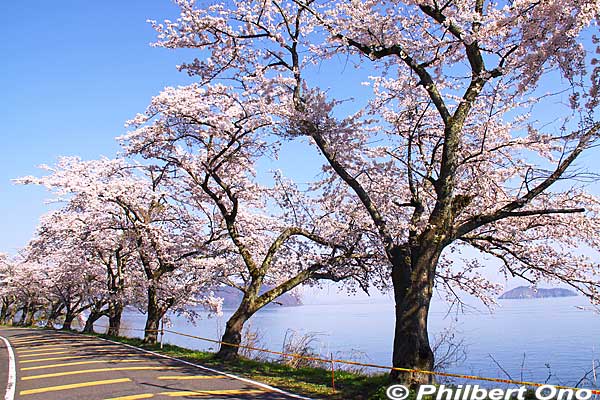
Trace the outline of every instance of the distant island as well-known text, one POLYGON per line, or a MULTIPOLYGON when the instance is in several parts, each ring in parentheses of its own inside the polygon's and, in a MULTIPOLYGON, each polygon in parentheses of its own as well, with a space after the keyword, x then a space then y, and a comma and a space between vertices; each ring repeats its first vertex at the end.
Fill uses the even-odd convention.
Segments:
POLYGON ((570 297, 577 296, 577 294, 571 290, 560 288, 549 288, 551 289, 538 288, 537 290, 531 287, 527 286, 521 286, 506 292, 499 297, 499 299, 520 299, 543 298, 570 297))

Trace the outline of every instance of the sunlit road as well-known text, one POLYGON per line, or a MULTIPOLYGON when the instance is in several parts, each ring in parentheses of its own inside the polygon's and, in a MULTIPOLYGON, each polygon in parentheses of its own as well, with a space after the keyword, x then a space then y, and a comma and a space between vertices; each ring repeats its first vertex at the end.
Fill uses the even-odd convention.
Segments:
MULTIPOLYGON (((216 371, 193 366, 174 360, 165 358, 122 345, 109 342, 99 339, 62 332, 20 329, 0 328, 0 335, 9 341, 14 353, 16 382, 15 399, 23 400, 124 400, 181 398, 186 399, 204 398, 217 399, 285 399, 300 398, 279 392, 266 386, 224 375, 216 371)), ((4 342, 0 340, 0 398, 3 398, 11 372, 8 349, 4 342)))

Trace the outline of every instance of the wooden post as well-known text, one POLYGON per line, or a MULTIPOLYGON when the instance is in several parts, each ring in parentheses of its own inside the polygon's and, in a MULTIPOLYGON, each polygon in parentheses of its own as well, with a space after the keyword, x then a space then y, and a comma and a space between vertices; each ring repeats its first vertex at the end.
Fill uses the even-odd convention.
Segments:
POLYGON ((336 391, 335 382, 335 366, 334 362, 333 355, 334 354, 330 353, 331 365, 331 374, 332 384, 332 388, 334 392, 336 391))

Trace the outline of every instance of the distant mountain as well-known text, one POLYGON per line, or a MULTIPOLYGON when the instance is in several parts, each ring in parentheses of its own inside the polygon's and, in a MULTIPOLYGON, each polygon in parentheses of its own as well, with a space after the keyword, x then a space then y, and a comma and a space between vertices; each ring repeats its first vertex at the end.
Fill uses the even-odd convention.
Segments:
MULTIPOLYGON (((214 293, 216 297, 222 297, 224 300, 223 304, 223 308, 231 309, 232 308, 237 308, 241 302, 242 297, 242 293, 238 290, 231 287, 222 287, 215 290, 214 293)), ((273 302, 268 306, 278 306, 289 307, 302 305, 301 299, 287 293, 279 297, 273 302)), ((271 289, 271 287, 267 287, 261 292, 264 292, 271 289)))
POLYGON ((561 288, 551 288, 549 289, 539 288, 536 290, 531 287, 527 286, 521 286, 506 292, 499 297, 501 299, 520 299, 543 298, 570 297, 577 296, 577 294, 570 290, 561 288))

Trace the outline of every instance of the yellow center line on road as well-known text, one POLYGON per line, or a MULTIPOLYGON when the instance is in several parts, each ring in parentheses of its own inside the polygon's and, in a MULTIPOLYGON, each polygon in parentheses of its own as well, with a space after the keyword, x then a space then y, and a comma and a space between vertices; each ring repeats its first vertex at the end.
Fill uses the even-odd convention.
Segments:
POLYGON ((154 397, 154 394, 149 393, 147 394, 140 394, 127 396, 105 399, 106 400, 137 400, 148 399, 154 397))
POLYGON ((119 346, 112 349, 96 349, 88 347, 82 347, 79 349, 77 349, 77 351, 84 352, 88 351, 96 353, 105 353, 123 351, 131 351, 131 349, 124 347, 119 346))
POLYGON ((107 368, 103 368, 83 370, 69 371, 37 375, 21 377, 22 382, 23 381, 66 376, 83 374, 92 373, 109 372, 120 371, 131 371, 170 370, 181 369, 184 367, 158 366, 139 366, 135 367, 125 367, 107 368))
POLYGON ((14 337, 11 341, 17 342, 22 341, 34 339, 46 339, 67 338, 72 338, 76 336, 70 335, 61 335, 57 334, 55 335, 36 335, 24 336, 14 337))
POLYGON ((41 346, 37 348, 29 350, 21 350, 16 353, 20 354, 31 353, 48 350, 60 350, 67 349, 67 347, 60 347, 64 345, 51 345, 47 346, 41 346))
POLYGON ((223 379, 227 377, 220 375, 204 375, 188 376, 184 375, 182 376, 160 376, 156 378, 159 380, 194 380, 215 379, 223 379))
POLYGON ((103 380, 78 383, 65 385, 53 386, 20 391, 21 396, 27 395, 58 391, 74 389, 94 386, 107 385, 111 384, 131 382, 131 379, 127 378, 118 378, 120 379, 103 380))
POLYGON ((107 360, 109 361, 104 360, 84 361, 67 363, 63 363, 46 365, 20 368, 20 371, 24 371, 44 369, 64 367, 83 365, 95 364, 102 363, 128 363, 143 362, 147 362, 147 360, 129 359, 131 360, 107 360))
POLYGON ((31 335, 27 336, 18 336, 13 340, 22 340, 26 339, 37 338, 42 337, 42 335, 31 335))
POLYGON ((37 357, 42 356, 53 355, 66 354, 73 353, 73 351, 67 351, 60 351, 40 352, 31 354, 19 355, 19 358, 37 357))
MULTIPOLYGON (((73 359, 88 358, 94 358, 94 355, 73 355, 75 356, 55 357, 46 358, 31 360, 19 361, 20 364, 31 363, 50 361, 56 361, 73 359)), ((151 354, 129 353, 118 353, 111 356, 135 357, 155 357, 151 354)))
POLYGON ((92 352, 95 354, 98 353, 117 353, 120 351, 131 351, 131 349, 118 346, 111 348, 104 348, 105 346, 81 346, 83 347, 73 348, 63 351, 29 354, 20 356, 20 358, 38 356, 53 355, 73 353, 79 353, 86 354, 92 352), (98 350, 97 347, 104 347, 98 350))
POLYGON ((77 346, 62 347, 48 348, 42 348, 29 350, 25 350, 17 351, 17 354, 20 358, 25 357, 31 357, 37 355, 46 355, 42 352, 46 351, 50 354, 61 354, 72 353, 78 351, 90 350, 99 349, 102 351, 108 350, 113 351, 120 349, 125 349, 121 346, 109 345, 102 344, 104 345, 85 346, 87 345, 77 346), (61 350, 65 350, 61 353, 57 352, 61 350), (56 353, 49 353, 52 351, 56 351, 56 353), (42 353, 40 354, 33 354, 35 353, 42 353))
MULTIPOLYGON (((64 339, 46 339, 36 340, 16 341, 12 341, 13 344, 18 346, 25 345, 44 343, 53 342, 67 341, 84 342, 91 342, 102 343, 97 340, 98 339, 92 339, 82 338, 72 337, 74 338, 64 339)), ((64 344, 66 343, 61 343, 64 344)))
POLYGON ((124 349, 124 346, 112 345, 100 345, 102 344, 94 345, 90 345, 83 344, 79 345, 66 345, 68 347, 63 347, 64 345, 43 346, 37 347, 33 349, 27 350, 18 350, 17 353, 18 355, 48 351, 70 350, 71 351, 94 349, 109 350, 124 349))
POLYGON ((227 390, 210 390, 188 391, 164 392, 159 393, 160 395, 172 397, 202 396, 221 395, 238 395, 261 394, 268 392, 264 390, 250 389, 229 389, 227 390))
POLYGON ((105 344, 89 344, 91 345, 85 344, 82 344, 78 345, 70 345, 69 348, 73 349, 77 349, 98 348, 104 348, 108 349, 115 348, 123 348, 125 347, 121 345, 105 344))
POLYGON ((37 337, 21 339, 14 339, 10 341, 18 344, 28 343, 32 343, 51 340, 55 341, 58 340, 66 340, 81 339, 88 340, 96 338, 91 338, 84 336, 80 337, 74 336, 39 336, 37 337))
POLYGON ((79 356, 74 356, 56 357, 44 358, 40 359, 30 360, 20 361, 19 364, 32 363, 40 362, 51 361, 66 360, 70 359, 85 358, 91 358, 94 356, 88 356, 81 355, 79 356))

